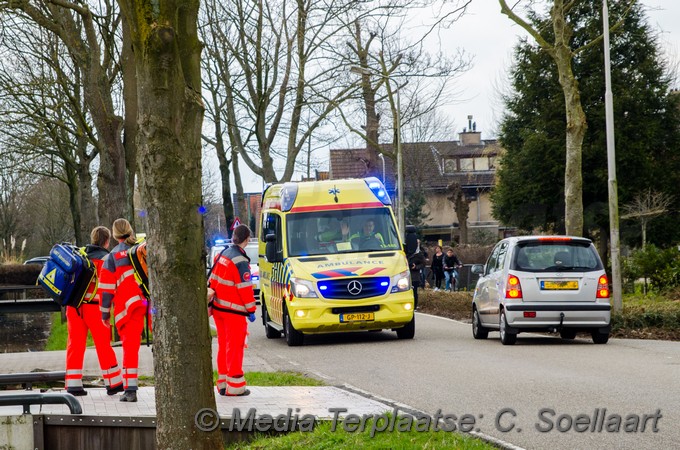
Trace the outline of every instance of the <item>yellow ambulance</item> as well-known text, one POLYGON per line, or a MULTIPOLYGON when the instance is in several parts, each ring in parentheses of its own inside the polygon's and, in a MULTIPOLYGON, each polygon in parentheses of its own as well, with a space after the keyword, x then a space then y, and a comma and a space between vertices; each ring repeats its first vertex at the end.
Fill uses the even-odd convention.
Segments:
POLYGON ((369 330, 394 329, 399 339, 413 339, 415 332, 414 301, 407 261, 395 222, 390 199, 383 184, 376 178, 282 183, 267 186, 263 194, 259 243, 259 259, 262 317, 268 339, 278 338, 284 333, 288 346, 302 345, 306 334, 369 330))

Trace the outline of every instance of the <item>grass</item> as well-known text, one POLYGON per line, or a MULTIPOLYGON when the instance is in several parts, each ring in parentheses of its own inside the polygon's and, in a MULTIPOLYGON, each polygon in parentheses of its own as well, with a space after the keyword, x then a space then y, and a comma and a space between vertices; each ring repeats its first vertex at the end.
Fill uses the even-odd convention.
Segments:
MULTIPOLYGON (((66 320, 62 324, 61 313, 56 312, 51 315, 51 326, 50 333, 45 348, 46 351, 62 350, 66 350, 68 333, 66 320)), ((89 347, 95 346, 90 333, 88 332, 87 345, 89 347)))
MULTIPOLYGON (((245 376, 248 386, 325 386, 324 382, 310 377, 304 374, 295 372, 245 372, 245 376)), ((140 376, 139 381, 141 386, 153 386, 155 382, 154 376, 140 376)), ((213 381, 217 380, 217 372, 213 370, 213 381)))
POLYGON ((429 431, 425 432, 409 431, 392 431, 378 432, 371 436, 372 421, 368 421, 364 431, 348 432, 343 429, 340 423, 333 432, 331 421, 326 421, 316 425, 313 431, 305 432, 292 432, 285 435, 274 437, 259 435, 253 441, 246 443, 241 442, 232 444, 225 448, 232 450, 273 450, 294 449, 298 448, 308 450, 354 450, 358 448, 371 450, 388 449, 442 449, 485 450, 497 448, 465 434, 442 431, 429 431))

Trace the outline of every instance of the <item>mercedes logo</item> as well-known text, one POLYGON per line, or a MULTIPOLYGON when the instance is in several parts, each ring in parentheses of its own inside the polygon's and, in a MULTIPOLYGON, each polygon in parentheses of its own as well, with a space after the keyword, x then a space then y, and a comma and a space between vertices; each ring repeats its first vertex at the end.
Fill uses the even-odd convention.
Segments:
POLYGON ((350 294, 355 296, 360 294, 362 290, 362 285, 359 281, 353 280, 348 283, 347 288, 347 289, 350 294))

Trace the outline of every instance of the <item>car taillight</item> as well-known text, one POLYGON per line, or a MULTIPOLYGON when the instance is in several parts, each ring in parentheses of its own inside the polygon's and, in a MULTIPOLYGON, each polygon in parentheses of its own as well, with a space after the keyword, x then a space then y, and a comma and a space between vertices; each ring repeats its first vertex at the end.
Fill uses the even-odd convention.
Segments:
POLYGON ((596 296, 596 298, 608 298, 610 297, 610 293, 609 288, 608 279, 606 275, 599 276, 596 296))
POLYGON ((508 278, 506 286, 506 291, 505 298, 516 299, 522 299, 522 291, 519 278, 511 274, 508 278))

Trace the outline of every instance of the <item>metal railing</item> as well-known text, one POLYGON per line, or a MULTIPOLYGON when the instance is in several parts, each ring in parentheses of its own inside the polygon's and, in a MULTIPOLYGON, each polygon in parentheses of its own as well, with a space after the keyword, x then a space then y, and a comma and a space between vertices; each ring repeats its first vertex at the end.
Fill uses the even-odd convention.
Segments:
POLYGON ((9 285, 7 286, 0 286, 0 313, 20 313, 43 312, 58 312, 62 309, 55 301, 50 298, 43 298, 31 299, 26 297, 26 291, 29 290, 41 289, 37 286, 33 285, 9 285))
POLYGON ((82 414, 82 406, 73 395, 66 393, 22 393, 18 394, 14 394, 0 395, 0 406, 15 406, 19 405, 23 406, 23 414, 31 414, 30 406, 37 404, 41 405, 46 404, 64 404, 68 406, 71 414, 82 414))

